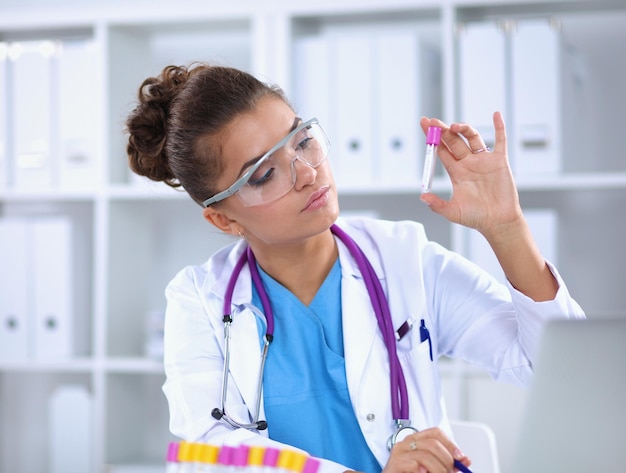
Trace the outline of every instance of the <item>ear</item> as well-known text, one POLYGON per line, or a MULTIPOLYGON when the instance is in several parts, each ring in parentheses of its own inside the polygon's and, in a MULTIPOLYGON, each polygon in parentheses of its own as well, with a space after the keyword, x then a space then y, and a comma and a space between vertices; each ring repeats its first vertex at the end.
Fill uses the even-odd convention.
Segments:
POLYGON ((224 213, 212 207, 208 207, 203 210, 203 215, 206 220, 224 233, 233 235, 238 236, 241 231, 238 224, 236 220, 232 220, 224 213))

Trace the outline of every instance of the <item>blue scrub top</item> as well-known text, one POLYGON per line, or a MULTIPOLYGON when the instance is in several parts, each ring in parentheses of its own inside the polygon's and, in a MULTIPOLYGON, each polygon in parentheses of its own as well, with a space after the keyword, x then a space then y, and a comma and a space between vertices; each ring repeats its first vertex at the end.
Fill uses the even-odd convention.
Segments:
MULTIPOLYGON (((338 259, 308 308, 291 292, 260 269, 261 278, 271 302, 275 320, 274 339, 270 346, 263 379, 263 394, 269 438, 304 450, 314 456, 331 460, 358 471, 369 473, 381 473, 381 467, 366 443, 355 416, 349 395, 346 378, 343 347, 341 295, 341 267, 338 259)), ((257 307, 262 307, 258 293, 254 287, 252 302, 257 307)), ((260 339, 264 335, 265 321, 258 321, 260 339)))

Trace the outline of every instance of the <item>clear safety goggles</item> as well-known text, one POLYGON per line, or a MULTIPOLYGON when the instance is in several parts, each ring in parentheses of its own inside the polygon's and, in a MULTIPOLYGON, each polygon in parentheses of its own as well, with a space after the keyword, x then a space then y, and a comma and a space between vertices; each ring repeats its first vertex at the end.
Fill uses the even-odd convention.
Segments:
POLYGON ((225 199, 236 193, 245 206, 255 206, 267 204, 278 199, 286 194, 294 187, 296 180, 296 160, 312 168, 317 168, 325 161, 331 144, 316 118, 312 118, 298 126, 267 152, 227 189, 202 202, 205 207, 225 199))

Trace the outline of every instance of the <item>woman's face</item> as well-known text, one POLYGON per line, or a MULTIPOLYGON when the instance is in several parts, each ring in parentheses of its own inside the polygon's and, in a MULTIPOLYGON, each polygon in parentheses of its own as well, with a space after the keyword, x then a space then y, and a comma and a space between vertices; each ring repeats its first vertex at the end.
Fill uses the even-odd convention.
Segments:
MULTIPOLYGON (((339 213, 337 193, 328 158, 318 166, 314 168, 298 160, 294 162, 296 177, 293 188, 277 200, 260 205, 246 206, 236 194, 205 210, 205 217, 223 230, 234 234, 243 233, 251 244, 294 244, 321 233, 329 228, 335 221, 339 213), (221 226, 210 215, 220 214, 221 226)), ((236 181, 254 159, 262 156, 295 128, 301 121, 283 100, 268 96, 260 99, 254 110, 240 115, 225 127, 218 138, 225 170, 217 184, 220 190, 226 189, 236 181)))

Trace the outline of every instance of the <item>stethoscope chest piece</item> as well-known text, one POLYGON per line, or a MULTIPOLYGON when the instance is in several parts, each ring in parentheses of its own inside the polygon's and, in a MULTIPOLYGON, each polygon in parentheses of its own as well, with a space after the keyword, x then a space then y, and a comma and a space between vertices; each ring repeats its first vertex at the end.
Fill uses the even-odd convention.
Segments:
POLYGON ((419 431, 415 428, 410 426, 410 420, 397 420, 397 428, 395 432, 388 438, 387 444, 388 450, 391 450, 395 444, 402 441, 409 436, 419 431))

